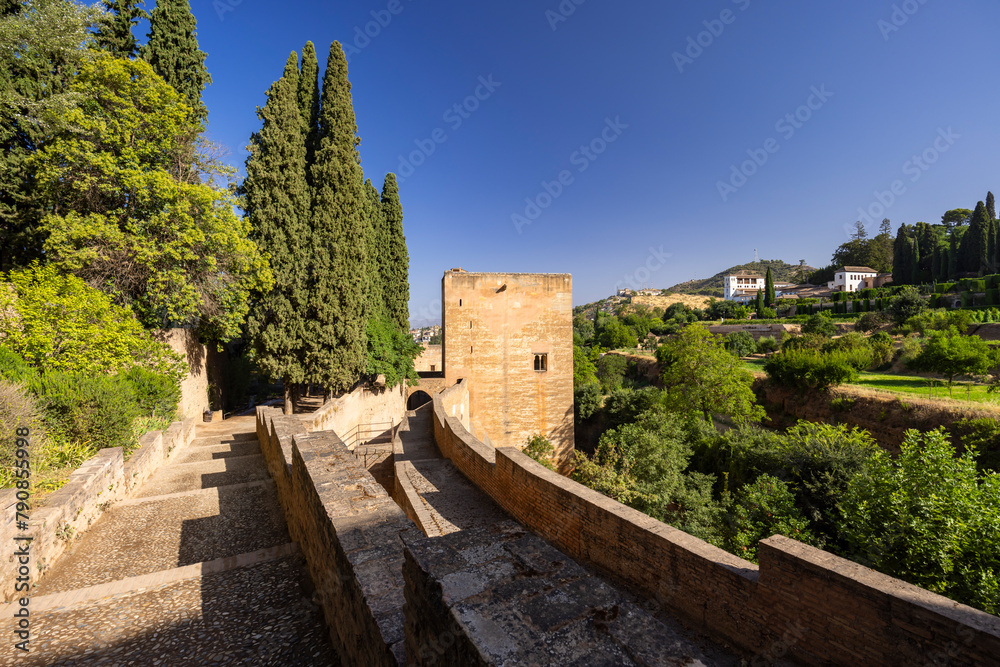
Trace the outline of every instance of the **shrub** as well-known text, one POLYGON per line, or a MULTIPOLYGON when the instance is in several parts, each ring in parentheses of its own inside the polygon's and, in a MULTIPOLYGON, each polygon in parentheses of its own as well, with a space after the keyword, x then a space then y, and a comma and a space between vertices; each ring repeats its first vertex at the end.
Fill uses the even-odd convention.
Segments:
POLYGON ((815 543, 815 539, 809 530, 809 523, 795 504, 795 499, 786 483, 767 474, 760 476, 752 483, 740 489, 735 493, 729 522, 730 526, 725 537, 726 548, 732 553, 752 562, 757 562, 757 547, 760 540, 778 534, 810 544, 815 543))
POLYGON ((907 365, 923 351, 923 345, 920 339, 915 336, 909 336, 901 343, 899 358, 905 366, 907 365))
POLYGON ((858 320, 855 325, 855 330, 864 333, 870 333, 878 330, 888 323, 888 319, 880 312, 865 312, 858 320))
POLYGON ((600 409, 603 398, 597 384, 588 384, 581 387, 576 388, 574 392, 574 406, 576 421, 578 423, 589 418, 589 417, 600 409))
POLYGON ((900 325, 910 318, 921 313, 926 309, 927 305, 926 301, 917 288, 912 286, 905 286, 891 299, 889 307, 889 313, 896 325, 900 325))
POLYGON ((19 385, 0 378, 0 488, 10 487, 16 479, 17 428, 30 428, 29 459, 32 469, 37 471, 38 454, 45 437, 40 417, 40 412, 33 399, 19 385))
POLYGON ((828 337, 832 336, 835 332, 836 328, 831 319, 821 314, 811 316, 802 326, 801 330, 803 334, 813 333, 828 337))
POLYGON ((6 379, 10 382, 27 386, 32 384, 38 377, 38 371, 32 367, 19 355, 6 347, 0 345, 0 378, 6 379))
POLYGON ((537 433, 529 439, 523 449, 523 453, 550 470, 555 470, 555 466, 552 461, 555 451, 554 447, 546 437, 537 433))
MULTIPOLYGON (((835 352, 825 353, 816 350, 804 349, 799 350, 791 349, 769 357, 765 363, 765 370, 770 378, 781 385, 806 389, 818 390, 853 381, 857 378, 858 365, 864 361, 864 357, 853 352, 835 352)), ((871 364, 871 355, 869 351, 866 362, 861 368, 865 368, 871 364)))
POLYGON ((823 352, 846 351, 852 351, 860 350, 869 351, 870 349, 867 339, 857 332, 851 332, 837 338, 825 342, 821 349, 823 352))
POLYGON ((801 336, 791 336, 785 339, 782 344, 782 350, 810 349, 815 350, 820 350, 828 339, 818 334, 808 334, 801 336))
POLYGON ((952 424, 950 431, 957 446, 963 451, 974 451, 978 468, 982 471, 1000 472, 1000 423, 993 419, 963 419, 952 424))
POLYGON ((33 388, 43 407, 46 421, 50 429, 63 435, 71 441, 88 443, 93 451, 108 447, 123 447, 127 453, 134 448, 136 441, 133 430, 133 421, 140 413, 132 388, 128 383, 113 377, 73 375, 57 373, 45 373, 33 388))
POLYGON ((746 331, 737 331, 727 335, 725 341, 726 348, 732 352, 736 357, 741 358, 756 353, 757 345, 752 335, 746 331))
POLYGON ((881 368, 890 364, 893 358, 894 352, 893 340, 886 332, 878 332, 869 338, 868 343, 872 353, 872 367, 877 368, 881 368))
POLYGON ((158 416, 171 418, 175 415, 181 395, 180 387, 173 378, 137 367, 117 377, 131 388, 141 413, 146 416, 158 416))
POLYGON ((768 354, 777 351, 779 348, 779 342, 772 336, 764 336, 757 340, 756 347, 757 353, 764 354, 768 354))

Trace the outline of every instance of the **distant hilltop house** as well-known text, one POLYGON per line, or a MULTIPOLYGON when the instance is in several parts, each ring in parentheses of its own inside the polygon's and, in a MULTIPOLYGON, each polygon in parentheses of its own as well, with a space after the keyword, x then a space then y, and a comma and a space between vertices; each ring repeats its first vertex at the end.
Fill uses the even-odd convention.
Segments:
POLYGON ((616 297, 628 297, 633 295, 633 290, 627 288, 623 288, 616 291, 616 297))
POLYGON ((855 292, 867 288, 877 288, 892 282, 892 273, 880 273, 869 267, 845 266, 836 271, 834 280, 828 283, 828 288, 833 291, 855 292))

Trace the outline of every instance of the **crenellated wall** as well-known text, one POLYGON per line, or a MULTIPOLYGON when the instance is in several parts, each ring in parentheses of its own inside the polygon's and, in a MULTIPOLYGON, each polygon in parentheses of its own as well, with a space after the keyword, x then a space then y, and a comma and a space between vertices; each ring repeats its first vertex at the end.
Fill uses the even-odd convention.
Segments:
POLYGON ((808 664, 918 664, 936 660, 973 665, 996 664, 1000 651, 1000 619, 780 535, 760 542, 758 567, 544 468, 514 448, 495 449, 476 439, 453 413, 469 403, 464 380, 434 397, 434 428, 438 447, 463 473, 513 517, 572 557, 597 567, 616 580, 665 607, 707 633, 768 659, 786 655, 808 664))

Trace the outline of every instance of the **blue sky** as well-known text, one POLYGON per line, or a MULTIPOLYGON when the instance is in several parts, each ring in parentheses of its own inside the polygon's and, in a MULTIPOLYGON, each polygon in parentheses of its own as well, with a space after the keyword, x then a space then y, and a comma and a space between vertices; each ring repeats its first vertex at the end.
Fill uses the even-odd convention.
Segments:
POLYGON ((899 223, 936 222, 946 209, 974 206, 997 182, 995 148, 1000 145, 999 101, 995 80, 1000 3, 984 0, 945 3, 941 0, 816 2, 720 0, 693 3, 587 0, 492 3, 416 0, 265 3, 260 0, 195 0, 199 41, 214 81, 203 97, 210 110, 209 136, 231 149, 227 161, 242 167, 249 135, 260 126, 254 112, 290 52, 313 40, 323 62, 333 39, 347 46, 364 171, 380 187, 386 171, 409 174, 400 185, 410 257, 411 315, 414 321, 438 320, 442 271, 459 266, 472 271, 570 272, 574 277, 574 304, 594 301, 629 283, 663 287, 752 260, 755 247, 762 258, 825 265, 863 211, 871 213, 873 232, 883 216, 899 223))

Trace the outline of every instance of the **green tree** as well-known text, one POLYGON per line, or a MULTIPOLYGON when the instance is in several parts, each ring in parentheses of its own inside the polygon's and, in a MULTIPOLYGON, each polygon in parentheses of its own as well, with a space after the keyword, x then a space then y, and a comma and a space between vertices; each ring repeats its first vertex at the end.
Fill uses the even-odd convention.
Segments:
POLYGON ((602 324, 596 338, 597 342, 606 349, 629 349, 637 347, 637 339, 633 331, 617 318, 609 318, 607 319, 602 319, 602 324))
POLYGON ((836 326, 830 318, 822 314, 818 313, 809 317, 805 323, 801 327, 802 334, 817 334, 828 338, 834 335, 837 330, 836 326))
POLYGON ((725 343, 726 348, 738 358, 743 358, 755 353, 757 348, 756 342, 752 334, 746 331, 737 331, 731 333, 726 336, 725 343))
POLYGON ((979 201, 972 216, 968 231, 963 238, 961 257, 964 262, 964 270, 968 272, 983 275, 988 271, 990 263, 989 250, 989 235, 991 224, 984 203, 979 201))
POLYGON ((115 374, 138 366, 167 375, 177 381, 187 369, 183 359, 165 344, 155 340, 140 324, 129 309, 116 305, 102 292, 88 286, 77 277, 63 275, 52 265, 42 267, 36 263, 30 268, 9 272, 10 284, 0 284, 0 342, 35 368, 44 371, 93 375, 115 374))
POLYGON ((766 474, 760 476, 752 483, 741 488, 735 493, 725 536, 725 548, 732 553, 751 562, 757 562, 757 547, 761 540, 779 534, 809 544, 818 543, 809 528, 809 523, 795 503, 795 498, 786 482, 766 474))
POLYGON ((955 327, 947 331, 937 331, 932 333, 928 342, 920 354, 906 365, 917 371, 938 373, 946 377, 950 387, 956 376, 963 375, 981 376, 987 374, 991 368, 1000 363, 1000 352, 977 336, 963 336, 955 327))
POLYGON ((629 364, 627 357, 617 354, 606 354, 599 359, 596 365, 597 371, 597 378, 601 385, 602 390, 606 395, 621 388, 626 374, 628 370, 629 364))
POLYGON ((685 328, 673 339, 664 344, 657 350, 656 357, 662 368, 660 378, 665 388, 664 400, 669 407, 682 412, 699 414, 711 424, 713 414, 725 415, 737 423, 760 421, 764 415, 764 409, 758 406, 752 389, 753 375, 711 334, 703 327, 692 325, 685 328))
POLYGON ((154 8, 150 15, 150 29, 146 43, 139 53, 166 82, 180 94, 194 111, 194 118, 201 123, 207 122, 208 111, 201 99, 203 91, 212 81, 205 65, 206 54, 199 49, 196 32, 196 20, 191 11, 189 0, 157 0, 154 8))
POLYGON ((142 0, 102 0, 102 4, 107 12, 103 18, 94 37, 96 45, 116 58, 133 59, 138 55, 139 47, 132 31, 135 25, 141 20, 150 18, 149 14, 141 7, 142 0))
POLYGON ((766 273, 765 282, 765 296, 766 306, 771 307, 776 303, 776 293, 771 269, 769 265, 766 273))
POLYGON ((888 312, 897 326, 901 325, 909 319, 923 312, 927 307, 927 300, 921 295, 916 287, 910 286, 903 288, 899 293, 891 299, 888 312))
POLYGON ((298 102, 303 124, 303 134, 306 144, 306 162, 311 165, 314 161, 318 133, 319 129, 318 122, 320 103, 320 95, 318 77, 318 63, 314 44, 310 41, 303 47, 298 94, 298 102))
POLYGON ((0 77, 0 222, 0 270, 22 267, 44 257, 41 223, 44 211, 37 192, 37 180, 28 160, 51 135, 61 130, 66 112, 76 102, 76 94, 67 90, 68 84, 82 63, 92 57, 93 52, 87 48, 90 28, 98 22, 101 13, 95 8, 83 6, 69 0, 36 0, 20 2, 8 0, 0 9, 0 77))
POLYGON ((389 173, 385 178, 381 198, 382 210, 386 226, 386 254, 381 268, 384 297, 388 316, 403 330, 407 330, 409 326, 408 304, 409 300, 409 279, 408 275, 409 257, 403 227, 403 214, 395 174, 389 173))
POLYGON ((973 211, 962 208, 946 211, 942 216, 942 223, 950 230, 954 228, 969 224, 972 217, 973 211))
POLYGON ((227 340, 238 336, 253 292, 270 289, 272 278, 267 262, 249 237, 249 223, 235 216, 233 192, 202 182, 202 172, 189 173, 184 158, 190 138, 199 130, 189 107, 145 62, 120 60, 101 53, 83 67, 70 88, 79 98, 79 106, 66 110, 63 119, 67 129, 55 135, 31 161, 48 213, 43 222, 45 256, 62 269, 75 274, 112 295, 119 303, 132 306, 147 325, 197 324, 208 339, 227 340))
POLYGON ((299 71, 297 54, 289 55, 282 77, 268 89, 266 106, 256 112, 263 123, 261 130, 252 136, 246 166, 247 176, 242 185, 243 205, 252 230, 252 238, 270 259, 274 276, 274 287, 263 296, 248 318, 247 330, 256 363, 267 376, 281 378, 284 389, 285 413, 292 414, 292 385, 306 381, 306 370, 303 359, 306 342, 306 314, 308 303, 309 276, 307 270, 311 245, 309 221, 310 209, 310 193, 306 177, 307 166, 305 136, 298 105, 299 71))
POLYGON ((762 313, 764 309, 764 296, 762 290, 758 289, 756 293, 754 308, 756 314, 758 318, 762 317, 762 313))
POLYGON ((574 389, 579 389, 589 384, 598 384, 595 365, 590 359, 585 350, 578 345, 574 345, 574 389))
POLYGON ((545 467, 554 471, 556 467, 552 460, 555 452, 555 448, 546 437, 540 434, 536 434, 527 440, 526 444, 522 450, 524 454, 528 456, 545 467))
POLYGON ((987 215, 991 221, 997 219, 996 212, 995 203, 995 199, 993 194, 990 190, 987 195, 985 203, 987 215))
POLYGON ((309 380, 337 392, 346 391, 354 385, 366 370, 367 352, 364 282, 359 273, 368 265, 364 216, 367 198, 357 148, 357 130, 345 55, 339 42, 334 42, 331 47, 323 83, 318 140, 315 160, 311 167, 313 185, 312 216, 311 284, 307 327, 309 380))
POLYGON ((922 434, 914 430, 907 431, 898 459, 881 449, 874 450, 867 474, 855 476, 850 482, 842 502, 843 514, 841 533, 847 544, 847 553, 855 560, 885 573, 994 614, 1000 610, 1000 476, 993 474, 980 475, 977 471, 974 453, 970 451, 957 456, 943 429, 922 434))

